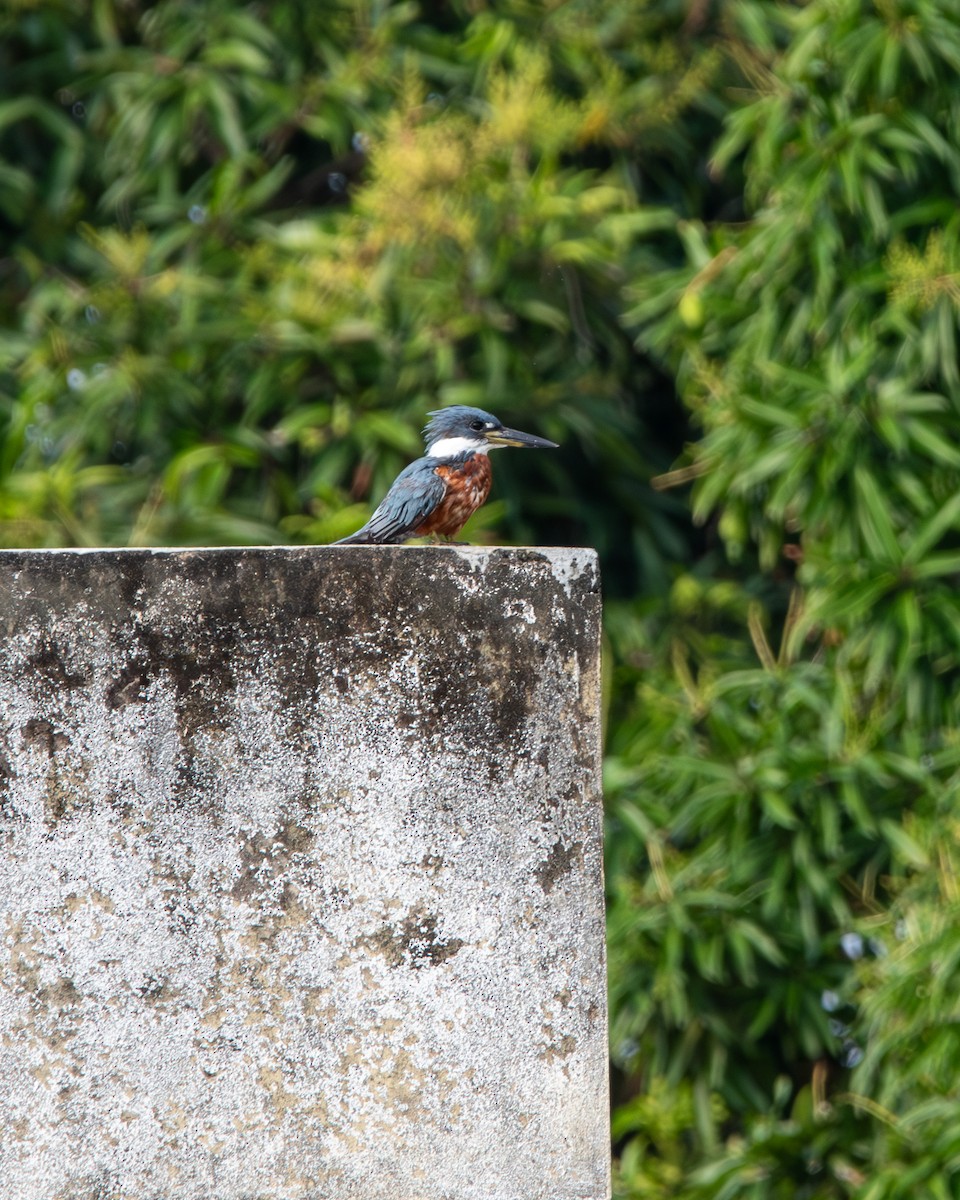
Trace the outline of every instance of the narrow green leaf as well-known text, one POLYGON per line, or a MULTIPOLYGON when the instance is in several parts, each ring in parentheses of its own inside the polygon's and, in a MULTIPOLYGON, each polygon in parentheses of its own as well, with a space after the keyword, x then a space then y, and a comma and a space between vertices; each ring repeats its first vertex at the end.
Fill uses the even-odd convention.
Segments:
POLYGON ((857 511, 859 525, 868 549, 879 560, 891 564, 899 561, 902 556, 890 515, 888 501, 879 487, 873 474, 858 465, 854 472, 854 480, 859 500, 857 511))

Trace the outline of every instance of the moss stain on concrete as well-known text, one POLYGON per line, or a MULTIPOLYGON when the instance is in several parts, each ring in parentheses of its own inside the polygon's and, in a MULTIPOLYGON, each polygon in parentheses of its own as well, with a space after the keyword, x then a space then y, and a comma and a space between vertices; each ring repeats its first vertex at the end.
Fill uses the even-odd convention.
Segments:
POLYGON ((327 550, 0 552, 0 1054, 0 1168, 5 1200, 210 1200, 516 1200, 600 1200, 607 1195, 606 1064, 598 765, 599 597, 595 558, 585 551, 348 547, 327 550))

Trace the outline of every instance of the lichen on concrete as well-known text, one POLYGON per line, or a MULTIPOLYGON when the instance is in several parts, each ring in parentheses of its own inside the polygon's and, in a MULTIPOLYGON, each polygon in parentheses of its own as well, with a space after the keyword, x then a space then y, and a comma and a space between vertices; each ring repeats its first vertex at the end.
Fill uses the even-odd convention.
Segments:
POLYGON ((595 555, 583 550, 348 547, 308 549, 0 552, 0 1128, 0 1179, 5 1200, 597 1200, 608 1195, 605 999, 599 785, 599 597, 595 555))

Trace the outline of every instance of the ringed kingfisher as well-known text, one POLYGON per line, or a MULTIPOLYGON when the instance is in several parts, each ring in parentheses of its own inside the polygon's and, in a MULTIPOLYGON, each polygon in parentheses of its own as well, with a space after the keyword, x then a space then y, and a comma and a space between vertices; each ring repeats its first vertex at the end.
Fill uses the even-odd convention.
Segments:
POLYGON ((430 418, 423 432, 427 454, 412 463, 401 472, 368 522, 354 534, 340 540, 339 544, 398 544, 412 537, 436 534, 449 538, 455 537, 469 518, 486 500, 491 487, 492 473, 488 455, 490 450, 505 446, 537 448, 556 448, 557 444, 542 438, 507 428, 493 415, 478 408, 457 405, 429 413, 430 418))

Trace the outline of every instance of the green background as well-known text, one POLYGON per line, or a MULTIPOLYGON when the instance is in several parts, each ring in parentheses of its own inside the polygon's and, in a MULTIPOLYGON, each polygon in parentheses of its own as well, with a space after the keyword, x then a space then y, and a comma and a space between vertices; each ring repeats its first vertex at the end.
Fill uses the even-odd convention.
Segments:
POLYGON ((646 1199, 953 1197, 960 1194, 960 733, 957 726, 960 548, 960 1, 931 0, 448 2, 8 0, 0 6, 0 544, 22 546, 327 542, 356 529, 418 447, 425 412, 447 403, 480 404, 512 425, 563 443, 560 452, 497 455, 494 497, 465 531, 472 540, 596 545, 605 579, 609 934, 616 1196, 646 1199))

